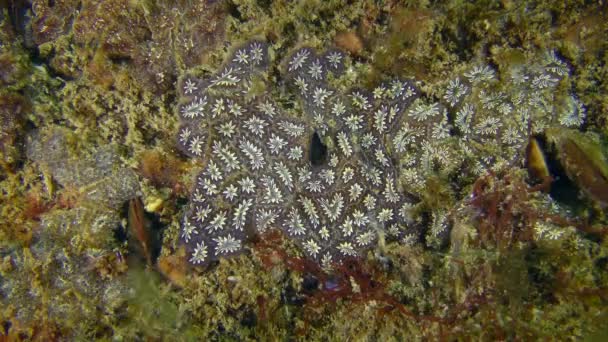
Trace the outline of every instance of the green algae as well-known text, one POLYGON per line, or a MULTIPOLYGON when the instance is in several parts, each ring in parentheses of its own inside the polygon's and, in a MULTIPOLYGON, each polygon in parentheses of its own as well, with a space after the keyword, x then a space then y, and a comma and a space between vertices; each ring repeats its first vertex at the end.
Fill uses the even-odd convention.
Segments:
MULTIPOLYGON (((2 37, 1 59, 13 69, 2 69, 3 96, 20 96, 29 102, 10 134, 34 137, 32 126, 39 132, 68 131, 59 151, 25 158, 24 148, 1 150, 7 163, 0 178, 0 245, 1 319, 14 339, 132 339, 145 337, 153 339, 279 340, 294 337, 304 340, 347 339, 406 340, 420 338, 549 338, 560 336, 582 337, 599 328, 605 314, 608 252, 604 239, 596 240, 569 228, 558 237, 520 241, 514 249, 501 251, 476 246, 478 224, 465 217, 454 222, 449 247, 433 250, 390 243, 378 253, 391 264, 381 281, 388 285, 388 292, 420 316, 447 317, 455 312, 445 308, 459 307, 461 316, 448 324, 408 317, 373 302, 352 303, 347 300, 314 306, 286 300, 285 293, 301 291, 302 274, 279 264, 269 268, 252 252, 205 270, 188 269, 182 289, 136 265, 124 266, 116 252, 127 254, 123 244, 112 236, 115 228, 125 224, 121 203, 140 188, 146 203, 162 197, 164 206, 158 212, 165 229, 162 255, 175 255, 185 195, 173 192, 172 187, 145 182, 136 169, 142 150, 157 149, 172 155, 177 121, 172 83, 186 70, 197 68, 202 74, 216 68, 228 52, 222 42, 234 43, 261 35, 272 42, 275 55, 283 55, 301 43, 327 47, 341 31, 353 32, 363 41, 360 56, 339 88, 362 82, 371 85, 389 76, 416 76, 431 95, 446 78, 481 58, 489 58, 501 71, 522 63, 537 52, 555 48, 572 65, 574 89, 587 108, 586 130, 607 133, 608 81, 605 5, 580 2, 478 2, 450 1, 443 4, 409 1, 402 5, 386 2, 301 1, 291 7, 292 3, 242 0, 212 6, 204 2, 110 1, 98 8, 90 1, 34 2, 31 27, 40 58, 35 61, 14 32, 2 37), (71 209, 55 204, 75 186, 103 196, 83 198, 71 209), (96 157, 100 146, 124 145, 112 154, 110 168, 101 166, 96 157), (30 215, 33 199, 49 204, 40 214, 30 215), (81 15, 71 14, 76 3, 82 3, 81 15), (107 22, 100 28, 92 24, 100 19, 107 22), (125 185, 111 179, 129 179, 125 185), (100 209, 95 203, 108 199, 100 209), (139 65, 152 65, 143 71, 139 65)), ((437 192, 425 194, 426 207, 414 210, 417 218, 439 210, 466 207, 470 188, 452 184, 444 175, 432 175, 437 192)), ((581 150, 592 150, 584 165, 596 165, 602 158, 599 140, 574 132, 551 133, 556 141, 574 141, 581 150)), ((188 162, 177 178, 188 185, 199 165, 188 162)), ((3 12, 2 33, 10 26, 8 10, 3 12)), ((539 197, 521 206, 540 207, 539 197)), ((381 259, 370 256, 367 264, 378 266, 381 259)), ((606 224, 603 218, 594 218, 596 225, 606 224)))

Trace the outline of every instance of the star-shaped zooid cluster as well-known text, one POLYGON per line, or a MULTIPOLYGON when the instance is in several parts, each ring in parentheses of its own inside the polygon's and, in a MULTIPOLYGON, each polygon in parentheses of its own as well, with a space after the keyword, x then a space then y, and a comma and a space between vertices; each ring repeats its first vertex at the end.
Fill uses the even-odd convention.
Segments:
MULTIPOLYGON (((205 167, 196 178, 189 209, 182 225, 181 238, 188 248, 190 263, 205 264, 220 257, 242 252, 245 241, 250 234, 277 228, 299 244, 306 255, 326 267, 347 257, 356 257, 374 245, 379 228, 397 236, 404 236, 406 229, 403 216, 411 204, 397 189, 394 170, 381 143, 407 105, 417 97, 417 91, 410 83, 396 81, 388 85, 385 101, 375 101, 367 93, 355 90, 347 94, 339 94, 326 85, 328 72, 338 77, 344 68, 344 54, 334 49, 318 56, 312 49, 305 48, 295 51, 286 62, 286 80, 300 91, 299 117, 290 113, 272 98, 270 90, 256 95, 251 88, 265 79, 264 73, 269 64, 266 42, 251 41, 234 50, 220 70, 210 77, 200 78, 185 76, 180 83, 181 102, 179 109, 181 124, 178 135, 178 148, 186 154, 203 161, 205 167), (311 155, 315 139, 332 140, 336 148, 330 148, 318 164, 311 155), (375 112, 373 118, 366 114, 373 108, 375 112), (326 124, 331 117, 333 124, 326 124)), ((266 89, 274 85, 266 83, 266 89)))

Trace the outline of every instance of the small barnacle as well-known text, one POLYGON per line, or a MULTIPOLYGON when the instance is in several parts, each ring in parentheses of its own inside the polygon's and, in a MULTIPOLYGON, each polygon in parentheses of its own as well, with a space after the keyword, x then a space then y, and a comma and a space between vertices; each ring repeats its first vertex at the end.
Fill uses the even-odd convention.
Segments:
POLYGON ((297 138, 303 134, 305 130, 304 126, 287 121, 280 121, 279 126, 285 133, 291 137, 297 138))
POLYGON ((545 66, 546 70, 555 74, 561 77, 568 75, 570 71, 568 65, 562 60, 558 56, 553 49, 545 54, 545 66))
POLYGON ((377 220, 381 223, 385 223, 393 219, 393 210, 390 208, 384 208, 378 213, 377 220))
POLYGON ((293 236, 297 236, 305 234, 306 228, 299 213, 296 208, 292 208, 288 215, 288 219, 284 225, 289 235, 293 236))
POLYGON ((320 180, 315 180, 309 182, 306 187, 307 190, 314 193, 318 193, 322 191, 323 189, 323 185, 322 185, 320 180))
POLYGON ((212 154, 217 157, 222 161, 227 172, 230 172, 234 170, 238 170, 240 166, 240 163, 234 152, 228 146, 224 146, 221 141, 215 139, 212 149, 212 154))
POLYGON ((279 215, 278 214, 275 210, 270 209, 268 210, 262 209, 257 212, 256 219, 256 223, 257 229, 261 232, 263 232, 267 230, 270 226, 274 224, 279 215))
POLYGON ((261 149, 250 141, 245 139, 244 139, 239 142, 239 147, 241 151, 249 160, 251 166, 253 170, 261 169, 265 164, 264 156, 261 149))
POLYGON ((187 104, 182 106, 180 112, 184 118, 188 119, 192 119, 202 117, 207 104, 207 96, 200 97, 196 96, 191 102, 187 104))
POLYGON ((351 202, 355 202, 359 198, 363 191, 363 188, 357 183, 355 183, 351 185, 349 189, 349 197, 351 202))
POLYGON ((337 51, 331 51, 326 57, 329 64, 332 68, 337 69, 338 69, 342 61, 343 57, 342 53, 341 53, 337 51))
POLYGON ((255 184, 251 178, 247 177, 246 177, 242 179, 238 181, 238 182, 241 187, 241 191, 245 193, 253 193, 255 190, 255 184))
POLYGON ((337 99, 334 103, 331 110, 332 115, 336 117, 341 117, 346 111, 346 107, 341 99, 337 99))
POLYGON ((318 107, 323 108, 324 108, 326 99, 330 96, 333 92, 321 87, 316 87, 314 91, 313 92, 313 104, 318 107))
POLYGON ((309 65, 308 75, 309 74, 313 79, 317 80, 321 79, 323 75, 323 69, 320 61, 318 59, 314 61, 309 65))
POLYGON ((246 50, 244 49, 239 49, 236 53, 234 59, 233 57, 233 62, 235 62, 241 64, 249 64, 249 55, 248 55, 246 50))
POLYGON ((426 104, 421 101, 414 102, 413 108, 408 111, 408 115, 418 122, 427 120, 432 117, 440 114, 439 104, 437 103, 426 104))
POLYGON ((191 94, 195 91, 198 90, 198 86, 197 88, 195 81, 194 83, 191 79, 187 79, 184 84, 183 89, 184 93, 187 94, 191 94))
POLYGON ((369 148, 374 145, 376 141, 376 137, 374 137, 371 133, 367 133, 363 135, 361 143, 361 146, 365 148, 369 148))
POLYGON ((374 89, 372 93, 375 100, 381 99, 384 97, 387 92, 386 86, 382 85, 375 88, 374 89))
POLYGON ((229 67, 224 69, 222 73, 216 76, 211 82, 212 85, 225 86, 234 86, 242 80, 236 75, 242 70, 238 68, 229 67))
POLYGON ((353 222, 356 226, 360 227, 364 227, 365 225, 369 223, 369 219, 366 214, 359 210, 360 209, 355 209, 353 212, 353 222))
POLYGON ((288 71, 295 71, 301 68, 307 60, 311 52, 308 49, 304 48, 297 51, 288 63, 289 65, 288 71))
POLYGON ((474 110, 473 106, 466 102, 460 109, 457 113, 455 121, 456 127, 464 134, 470 134, 474 115, 474 110))
POLYGON ((370 194, 367 194, 363 201, 364 205, 368 210, 372 210, 375 208, 376 204, 376 198, 370 194))
POLYGON ((182 230, 181 237, 185 242, 189 242, 189 241, 192 237, 192 235, 194 235, 198 234, 198 230, 197 232, 196 227, 187 220, 189 219, 185 219, 182 226, 182 230))
POLYGON ((226 108, 225 103, 225 99, 221 97, 216 99, 211 109, 212 117, 213 118, 220 116, 225 112, 226 108))
POLYGON ((314 258, 316 258, 321 249, 321 248, 318 243, 314 240, 310 239, 304 243, 303 246, 305 250, 308 254, 314 258))
POLYGON ((467 94, 469 88, 465 85, 461 83, 459 77, 450 81, 447 87, 443 98, 453 107, 460 102, 461 98, 467 94))
POLYGON ((238 189, 232 184, 230 184, 230 185, 226 187, 223 193, 225 196, 227 200, 231 201, 235 199, 237 197, 237 193, 238 189))
POLYGON ((547 74, 542 74, 538 75, 532 79, 532 86, 537 89, 542 89, 555 87, 555 86, 559 80, 551 77, 551 75, 547 74))
MULTIPOLYGON (((207 207, 200 206, 196 206, 194 210, 194 214, 193 217, 195 221, 200 223, 204 223, 206 219, 211 212, 209 205, 205 206, 207 207)), ((195 227, 189 224, 187 220, 183 223, 190 225, 189 230, 195 229, 195 227)), ((184 226, 184 230, 186 230, 185 228, 184 226)))
POLYGON ((235 253, 241 249, 241 242, 235 238, 230 234, 226 236, 220 236, 212 240, 216 243, 215 250, 215 255, 228 254, 235 253))
POLYGON ((193 137, 192 138, 189 142, 187 150, 190 153, 196 156, 201 156, 203 152, 204 138, 204 137, 200 135, 197 135, 193 137))
POLYGON ((263 199, 266 203, 273 204, 278 204, 283 200, 283 195, 272 177, 265 177, 262 179, 262 183, 264 186, 264 194, 263 199))
POLYGON ((343 256, 355 256, 358 254, 357 253, 354 247, 351 242, 347 241, 340 243, 337 248, 341 252, 343 256))
POLYGON ((322 208, 324 212, 331 222, 335 222, 341 216, 344 205, 343 197, 341 193, 337 192, 336 191, 331 202, 326 198, 321 199, 320 203, 322 208))
POLYGON ((205 169, 204 174, 209 176, 213 181, 218 181, 222 179, 222 172, 219 167, 215 164, 213 160, 211 160, 207 166, 206 171, 205 169))
POLYGON ((253 134, 259 136, 263 135, 265 126, 268 126, 268 123, 262 119, 254 115, 244 122, 245 127, 253 134))
POLYGON ((275 107, 271 102, 267 101, 264 102, 259 104, 257 108, 263 113, 268 116, 271 117, 273 117, 276 113, 277 111, 275 107))
POLYGON ((367 231, 362 234, 358 235, 356 238, 357 245, 361 246, 362 247, 371 245, 374 240, 376 239, 376 235, 375 232, 371 231, 367 231))
POLYGON ((304 78, 300 76, 297 76, 295 79, 295 84, 299 89, 302 95, 306 96, 308 93, 308 84, 304 78))
POLYGON ((275 164, 274 170, 275 170, 278 176, 286 187, 290 190, 292 189, 294 185, 293 182, 293 178, 289 170, 285 164, 281 161, 279 161, 279 162, 275 164))
POLYGON ((357 131, 363 128, 363 119, 361 115, 353 114, 352 114, 345 119, 345 125, 352 131, 357 131))
POLYGON ((249 210, 252 206, 253 204, 253 200, 251 199, 247 199, 243 201, 242 201, 236 209, 234 214, 233 225, 236 230, 243 230, 247 219, 246 218, 249 210))
POLYGON ((193 252, 189 261, 194 264, 199 264, 204 263, 207 257, 207 247, 204 242, 205 241, 200 241, 202 242, 197 243, 196 247, 193 252))
POLYGON ((353 153, 353 149, 350 142, 348 138, 344 132, 340 132, 337 136, 337 140, 338 146, 343 154, 345 155, 343 156, 350 157, 353 153))
POLYGON ((502 125, 502 123, 500 119, 496 117, 486 117, 480 122, 474 126, 476 133, 483 135, 497 135, 498 131, 502 125))
POLYGON ((179 130, 179 134, 178 138, 180 143, 184 145, 188 142, 192 134, 192 132, 189 127, 184 127, 179 130))
POLYGON ((303 153, 302 147, 300 146, 291 147, 287 155, 288 159, 293 160, 297 160, 302 159, 303 153))
POLYGON ((563 110, 559 113, 559 117, 558 119, 560 124, 567 127, 577 127, 583 124, 586 114, 585 108, 583 104, 576 98, 571 95, 566 98, 565 103, 563 110))
POLYGON ((378 132, 379 134, 383 134, 387 129, 387 118, 388 114, 386 106, 383 106, 377 110, 374 114, 374 127, 378 132))
POLYGON ((368 98, 360 92, 359 91, 355 91, 350 95, 352 102, 353 106, 354 106, 359 109, 365 110, 369 109, 371 105, 369 102, 368 98))
POLYGON ((234 135, 236 131, 236 127, 232 121, 227 121, 229 122, 222 123, 217 132, 225 137, 230 138, 234 135))
POLYGON ((240 104, 235 101, 231 100, 228 100, 227 103, 228 108, 228 112, 236 117, 238 117, 244 114, 245 111, 240 104))
POLYGON ((301 197, 299 201, 302 205, 305 213, 314 227, 318 226, 320 222, 320 218, 318 214, 315 206, 313 201, 309 198, 304 196, 302 197, 301 197))
POLYGON ((272 134, 267 144, 272 154, 278 154, 283 148, 284 147, 288 145, 287 141, 282 138, 278 135, 272 134))
POLYGON ((221 231, 225 228, 226 223, 227 219, 226 215, 226 211, 219 211, 210 222, 208 226, 205 229, 210 232, 221 231))
POLYGON ((487 82, 493 80, 495 77, 495 73, 493 69, 486 65, 482 66, 476 66, 468 72, 464 73, 465 76, 471 83, 476 84, 482 82, 487 82))

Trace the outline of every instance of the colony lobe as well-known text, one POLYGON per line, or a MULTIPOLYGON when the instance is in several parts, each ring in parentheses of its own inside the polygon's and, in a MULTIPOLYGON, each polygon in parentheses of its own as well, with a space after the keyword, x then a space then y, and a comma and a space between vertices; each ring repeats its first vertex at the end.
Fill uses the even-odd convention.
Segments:
MULTIPOLYGON (((253 40, 237 47, 215 74, 202 78, 185 75, 179 83, 180 103, 178 111, 181 123, 176 144, 182 152, 203 162, 204 168, 196 178, 188 209, 182 225, 180 237, 187 247, 190 263, 204 265, 217 258, 242 252, 248 236, 271 229, 280 229, 300 246, 305 254, 327 268, 345 258, 359 256, 374 245, 380 233, 408 243, 418 240, 423 232, 422 224, 413 220, 411 212, 417 197, 409 195, 423 190, 426 174, 443 170, 454 170, 469 163, 477 173, 496 164, 517 161, 528 136, 552 123, 575 126, 583 122, 583 106, 572 96, 564 98, 570 110, 560 110, 551 105, 558 82, 568 71, 567 66, 552 53, 541 64, 511 71, 510 77, 521 84, 515 92, 499 83, 493 70, 486 66, 475 67, 463 76, 449 81, 439 102, 428 101, 422 97, 412 81, 394 80, 380 85, 371 92, 357 88, 342 93, 328 85, 328 76, 338 77, 344 73, 346 56, 339 50, 329 50, 321 54, 308 47, 296 49, 282 64, 283 78, 298 100, 294 108, 285 108, 284 101, 272 96, 278 85, 268 81, 265 73, 270 65, 267 43, 253 40), (311 139, 319 139, 327 144, 326 155, 321 162, 311 157, 311 139)), ((446 232, 446 214, 435 212, 429 230, 432 237, 446 232)))

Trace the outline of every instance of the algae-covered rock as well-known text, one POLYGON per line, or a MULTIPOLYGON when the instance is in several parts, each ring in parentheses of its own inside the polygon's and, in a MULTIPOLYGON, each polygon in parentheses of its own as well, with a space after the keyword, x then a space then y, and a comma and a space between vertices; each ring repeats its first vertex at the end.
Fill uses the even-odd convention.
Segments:
POLYGON ((25 98, 17 93, 5 94, 0 94, 0 165, 2 169, 8 170, 13 163, 20 158, 21 151, 20 146, 20 135, 19 133, 23 126, 24 122, 24 113, 27 109, 27 102, 25 98))
POLYGON ((26 115, 29 111, 30 103, 23 93, 23 89, 26 85, 31 68, 31 63, 26 52, 16 38, 15 33, 8 21, 4 19, 4 15, 0 15, 0 179, 4 172, 11 170, 14 165, 21 157, 21 131, 24 125, 26 115))
POLYGON ((97 148, 89 154, 78 149, 84 142, 78 141, 76 136, 67 130, 59 128, 53 128, 44 132, 31 136, 28 142, 27 149, 29 158, 42 165, 59 184, 65 187, 72 187, 78 189, 83 195, 83 199, 97 203, 113 209, 118 209, 128 200, 136 196, 139 186, 138 180, 134 172, 121 164, 119 150, 117 146, 108 145, 97 148))
POLYGON ((168 90, 177 77, 179 70, 207 62, 211 52, 224 38, 225 19, 227 14, 226 7, 222 2, 208 1, 133 1, 111 0, 106 1, 86 0, 82 1, 66 0, 57 1, 35 0, 32 5, 32 35, 44 58, 48 58, 49 64, 55 71, 68 78, 78 78, 87 73, 94 75, 98 83, 107 84, 125 71, 141 85, 159 94, 168 90), (117 65, 121 71, 110 71, 117 65))

